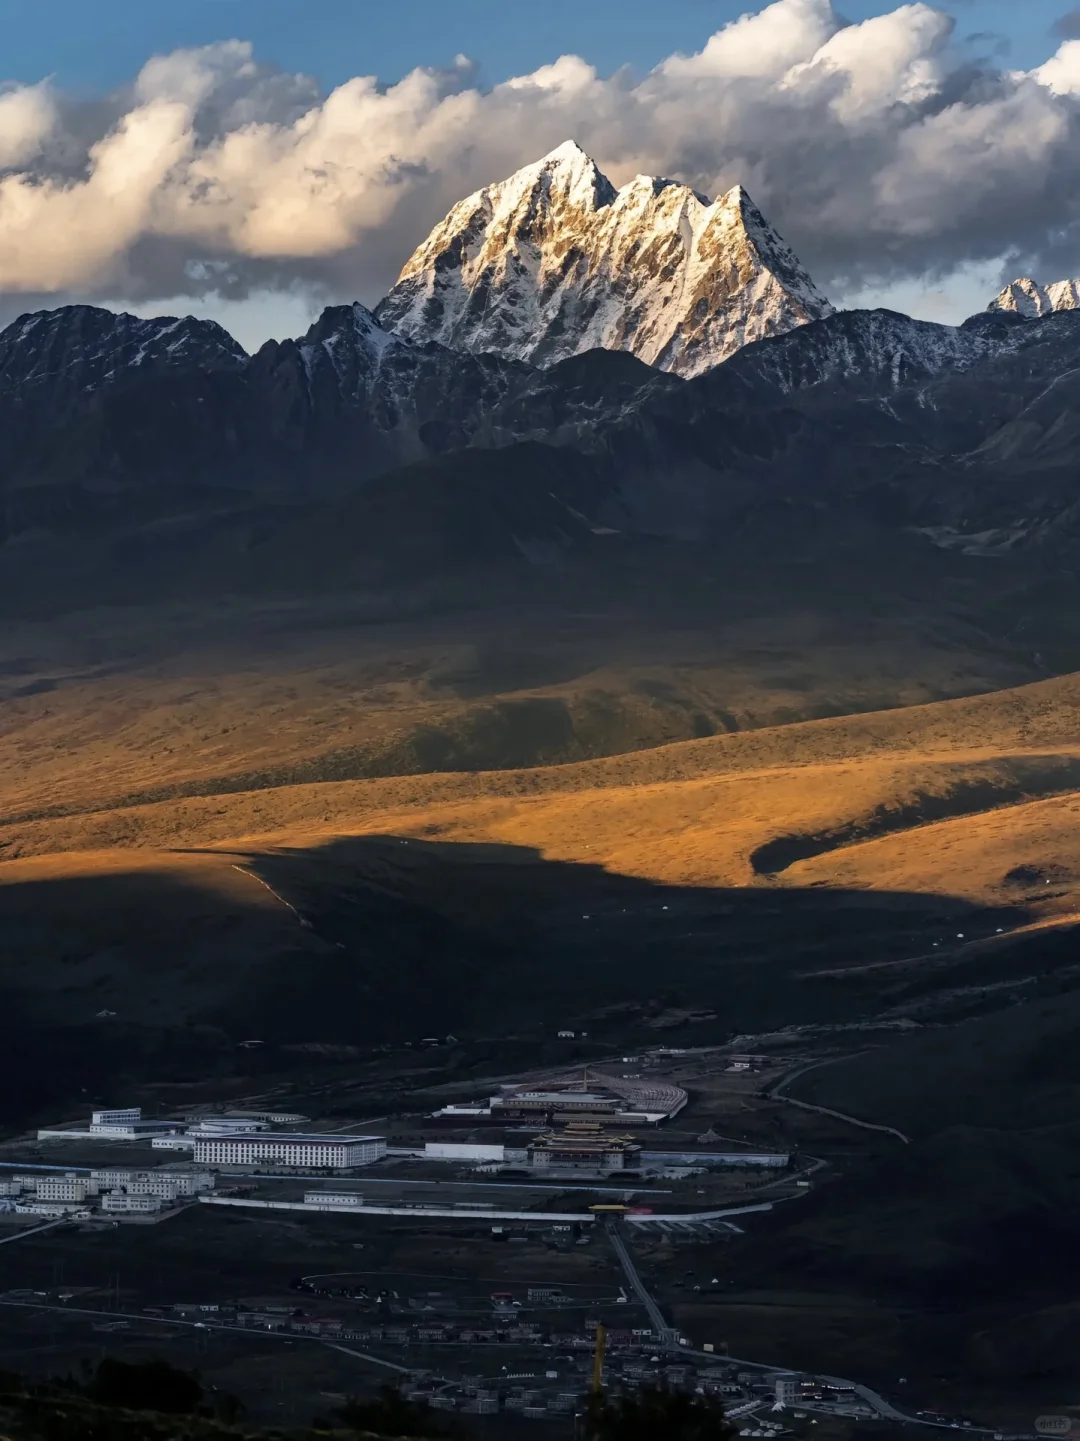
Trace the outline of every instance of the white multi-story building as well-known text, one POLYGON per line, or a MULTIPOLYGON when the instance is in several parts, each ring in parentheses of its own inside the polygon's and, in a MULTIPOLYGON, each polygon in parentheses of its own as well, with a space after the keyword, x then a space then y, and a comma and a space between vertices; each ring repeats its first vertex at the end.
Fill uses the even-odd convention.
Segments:
POLYGON ((152 1214, 162 1210, 163 1200, 158 1196, 142 1194, 130 1194, 124 1191, 113 1191, 104 1195, 101 1204, 102 1211, 106 1213, 152 1214))
POLYGON ((129 1108, 96 1110, 92 1112, 91 1121, 91 1128, 110 1127, 126 1127, 142 1121, 142 1113, 140 1107, 129 1108))
POLYGON ((237 1126, 249 1121, 297 1126, 307 1121, 308 1117, 299 1113, 282 1111, 262 1111, 247 1110, 231 1112, 223 1115, 207 1112, 198 1112, 190 1113, 184 1118, 192 1126, 200 1125, 209 1120, 218 1121, 237 1126))
POLYGON ((177 1187, 177 1196, 182 1197, 190 1197, 205 1191, 213 1190, 215 1185, 215 1177, 212 1172, 204 1171, 184 1171, 180 1172, 160 1172, 159 1175, 168 1176, 177 1187))
POLYGON ((91 1125, 90 1132, 91 1137, 106 1137, 119 1140, 140 1141, 152 1140, 156 1137, 175 1134, 178 1128, 177 1122, 140 1120, 134 1122, 113 1124, 91 1125))
POLYGON ((124 1170, 110 1169, 90 1171, 87 1194, 94 1195, 117 1191, 128 1191, 133 1194, 150 1194, 173 1200, 193 1196, 202 1191, 213 1189, 215 1181, 213 1173, 205 1171, 155 1170, 124 1170))
POLYGON ((37 1200, 47 1202, 76 1202, 81 1204, 86 1201, 89 1189, 87 1179, 73 1175, 43 1176, 38 1179, 35 1190, 37 1200))
POLYGON ((41 1174, 39 1171, 34 1173, 16 1173, 9 1176, 8 1179, 12 1185, 18 1186, 22 1191, 32 1191, 36 1189, 36 1186, 41 1174))
POLYGON ((791 1406, 799 1400, 799 1376, 789 1374, 775 1376, 774 1383, 774 1393, 776 1405, 791 1406))
MULTIPOLYGON (((141 1107, 100 1110, 92 1112, 89 1130, 91 1136, 110 1137, 129 1140, 146 1139, 180 1130, 181 1123, 174 1121, 155 1121, 142 1119, 141 1107)), ((39 1132, 39 1138, 62 1137, 65 1133, 61 1131, 39 1132)), ((78 1130, 66 1134, 79 1135, 78 1130)))
POLYGON ((129 1185, 133 1180, 144 1173, 140 1171, 110 1168, 91 1170, 89 1174, 90 1185, 95 1193, 111 1190, 122 1189, 129 1185))
POLYGON ((386 1151, 385 1138, 371 1136, 325 1135, 279 1133, 226 1137, 196 1137, 193 1158, 197 1165, 254 1165, 274 1163, 297 1169, 346 1169, 369 1164, 382 1158, 386 1151))
POLYGON ((167 1202, 175 1202, 180 1194, 179 1186, 173 1177, 148 1175, 134 1180, 129 1186, 125 1188, 128 1195, 146 1195, 155 1196, 167 1202))

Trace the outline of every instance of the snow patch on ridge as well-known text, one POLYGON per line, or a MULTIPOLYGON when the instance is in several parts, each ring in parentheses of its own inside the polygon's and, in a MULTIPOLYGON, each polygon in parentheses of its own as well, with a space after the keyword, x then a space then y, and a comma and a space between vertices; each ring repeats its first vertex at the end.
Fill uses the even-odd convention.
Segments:
POLYGON ((240 345, 216 322, 188 317, 144 318, 92 306, 74 305, 22 315, 0 332, 0 391, 18 388, 45 387, 65 381, 87 394, 132 372, 153 369, 240 370, 249 357, 240 345))

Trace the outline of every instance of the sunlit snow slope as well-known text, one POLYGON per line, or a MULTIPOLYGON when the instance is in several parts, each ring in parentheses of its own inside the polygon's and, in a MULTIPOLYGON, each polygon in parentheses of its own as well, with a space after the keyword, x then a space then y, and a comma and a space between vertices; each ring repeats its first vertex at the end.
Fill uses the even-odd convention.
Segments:
POLYGON ((648 363, 686 376, 706 371, 749 342, 782 333, 833 312, 793 253, 738 185, 712 203, 680 183, 641 175, 618 191, 574 142, 568 142, 538 162, 460 202, 411 257, 392 291, 376 311, 380 323, 413 340, 434 340, 457 349, 498 354, 544 367, 591 348, 626 350, 648 363))

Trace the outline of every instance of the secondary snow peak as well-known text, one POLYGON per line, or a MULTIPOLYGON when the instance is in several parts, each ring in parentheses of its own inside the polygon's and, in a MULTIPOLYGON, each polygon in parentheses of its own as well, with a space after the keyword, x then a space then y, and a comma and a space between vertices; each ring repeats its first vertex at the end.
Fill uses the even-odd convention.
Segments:
POLYGON ((987 308, 991 311, 1009 311, 1028 318, 1037 318, 1057 311, 1080 309, 1080 279, 1066 279, 1043 286, 1030 277, 1021 277, 1010 283, 992 300, 987 308))

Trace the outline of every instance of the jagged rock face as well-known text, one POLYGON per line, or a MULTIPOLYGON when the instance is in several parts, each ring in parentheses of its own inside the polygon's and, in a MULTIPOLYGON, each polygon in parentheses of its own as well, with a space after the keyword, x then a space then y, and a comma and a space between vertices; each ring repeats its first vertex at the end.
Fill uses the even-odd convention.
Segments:
POLYGON ((19 389, 25 398, 36 389, 47 390, 54 404, 59 391, 86 392, 135 374, 164 369, 239 370, 249 359, 242 347, 217 322, 171 317, 147 319, 90 306, 67 306, 24 315, 0 332, 0 392, 19 389))
MULTIPOLYGON (((289 528, 311 506, 310 557, 299 570, 318 579, 317 545, 356 546, 372 575, 457 566, 486 554, 532 558, 617 533, 707 543, 746 527, 790 549, 807 540, 828 556, 833 534, 863 537, 916 529, 935 544, 997 550, 1074 536, 1075 457, 1080 453, 1080 309, 1029 319, 1009 310, 984 313, 955 328, 885 312, 839 312, 742 348, 725 362, 689 379, 655 369, 625 350, 594 348, 541 369, 488 353, 474 354, 390 333, 362 305, 331 307, 300 339, 268 343, 250 358, 195 322, 140 322, 78 307, 0 332, 0 417, 7 439, 0 461, 0 539, 51 536, 72 565, 82 536, 124 535, 123 568, 136 555, 154 584, 152 553, 173 564, 171 547, 210 545, 225 571, 250 564, 272 582, 277 563, 293 565, 289 528)), ((37 579, 24 543, 3 550, 5 563, 26 566, 26 585, 37 579)))
POLYGON ((35 526, 63 514, 74 520, 85 514, 77 492, 86 480, 101 494, 122 485, 123 473, 137 467, 146 475, 160 472, 172 445, 176 459, 191 455, 195 435, 206 426, 207 415, 190 393, 192 380, 211 392, 219 382, 235 382, 249 362, 246 352, 219 324, 190 317, 145 319, 92 306, 67 306, 21 316, 0 333, 0 419, 5 441, 0 462, 0 497, 6 502, 5 527, 35 526), (41 508, 30 492, 43 475, 55 490, 41 508), (94 418, 112 416, 112 424, 104 429, 94 418), (138 395, 135 403, 124 404, 123 396, 138 395))
POLYGON ((326 493, 360 484, 381 472, 470 444, 483 419, 529 371, 499 357, 462 355, 435 344, 415 345, 383 330, 364 306, 330 307, 299 340, 270 341, 250 358, 218 327, 190 320, 146 322, 81 306, 25 319, 0 334, 0 417, 6 422, 7 442, 0 464, 0 491, 7 499, 6 521, 13 530, 82 522, 103 507, 121 516, 127 495, 132 515, 162 514, 205 502, 210 493, 272 497, 326 493))
POLYGON ((640 176, 618 192, 577 145, 569 143, 505 181, 480 191, 458 204, 411 257, 393 290, 375 311, 380 323, 401 335, 475 353, 487 351, 543 367, 594 348, 625 350, 651 365, 690 377, 721 362, 742 346, 830 314, 832 310, 791 251, 738 186, 712 203, 676 182, 640 176))
MULTIPOLYGON (((959 327, 946 327, 881 311, 841 313, 745 349, 720 366, 680 384, 660 375, 624 399, 609 385, 611 402, 602 420, 575 433, 553 405, 552 382, 563 380, 564 365, 546 372, 550 385, 528 387, 558 440, 603 461, 611 480, 607 509, 594 513, 601 524, 700 541, 731 527, 739 518, 793 508, 818 530, 882 521, 896 533, 906 527, 1000 528, 1008 515, 1009 534, 1026 543, 1076 488, 1063 463, 1075 449, 1080 423, 1071 418, 1075 387, 1051 383, 1080 366, 1080 310, 1030 322, 1011 314, 981 315, 959 327), (1030 504, 1018 475, 1057 466, 1061 475, 1040 480, 1040 499, 1030 504)), ((524 396, 511 395, 500 412, 520 435, 528 420, 524 396)))
POLYGON ((918 320, 887 310, 841 312, 826 320, 735 356, 718 375, 728 378, 736 374, 788 394, 831 382, 855 390, 887 394, 948 371, 963 371, 979 359, 1013 343, 1013 326, 1006 322, 994 325, 952 327, 918 320))
POLYGON ((1057 311, 1080 309, 1080 279, 1067 279, 1052 283, 1043 287, 1028 276, 1013 281, 1001 291, 989 305, 987 310, 1013 312, 1025 318, 1038 318, 1057 311))
POLYGON ((264 418, 264 434, 272 445, 330 476, 358 480, 389 467, 469 445, 484 417, 528 371, 496 356, 459 355, 437 344, 415 344, 383 330, 363 305, 329 307, 300 341, 268 342, 253 359, 245 377, 264 418))

